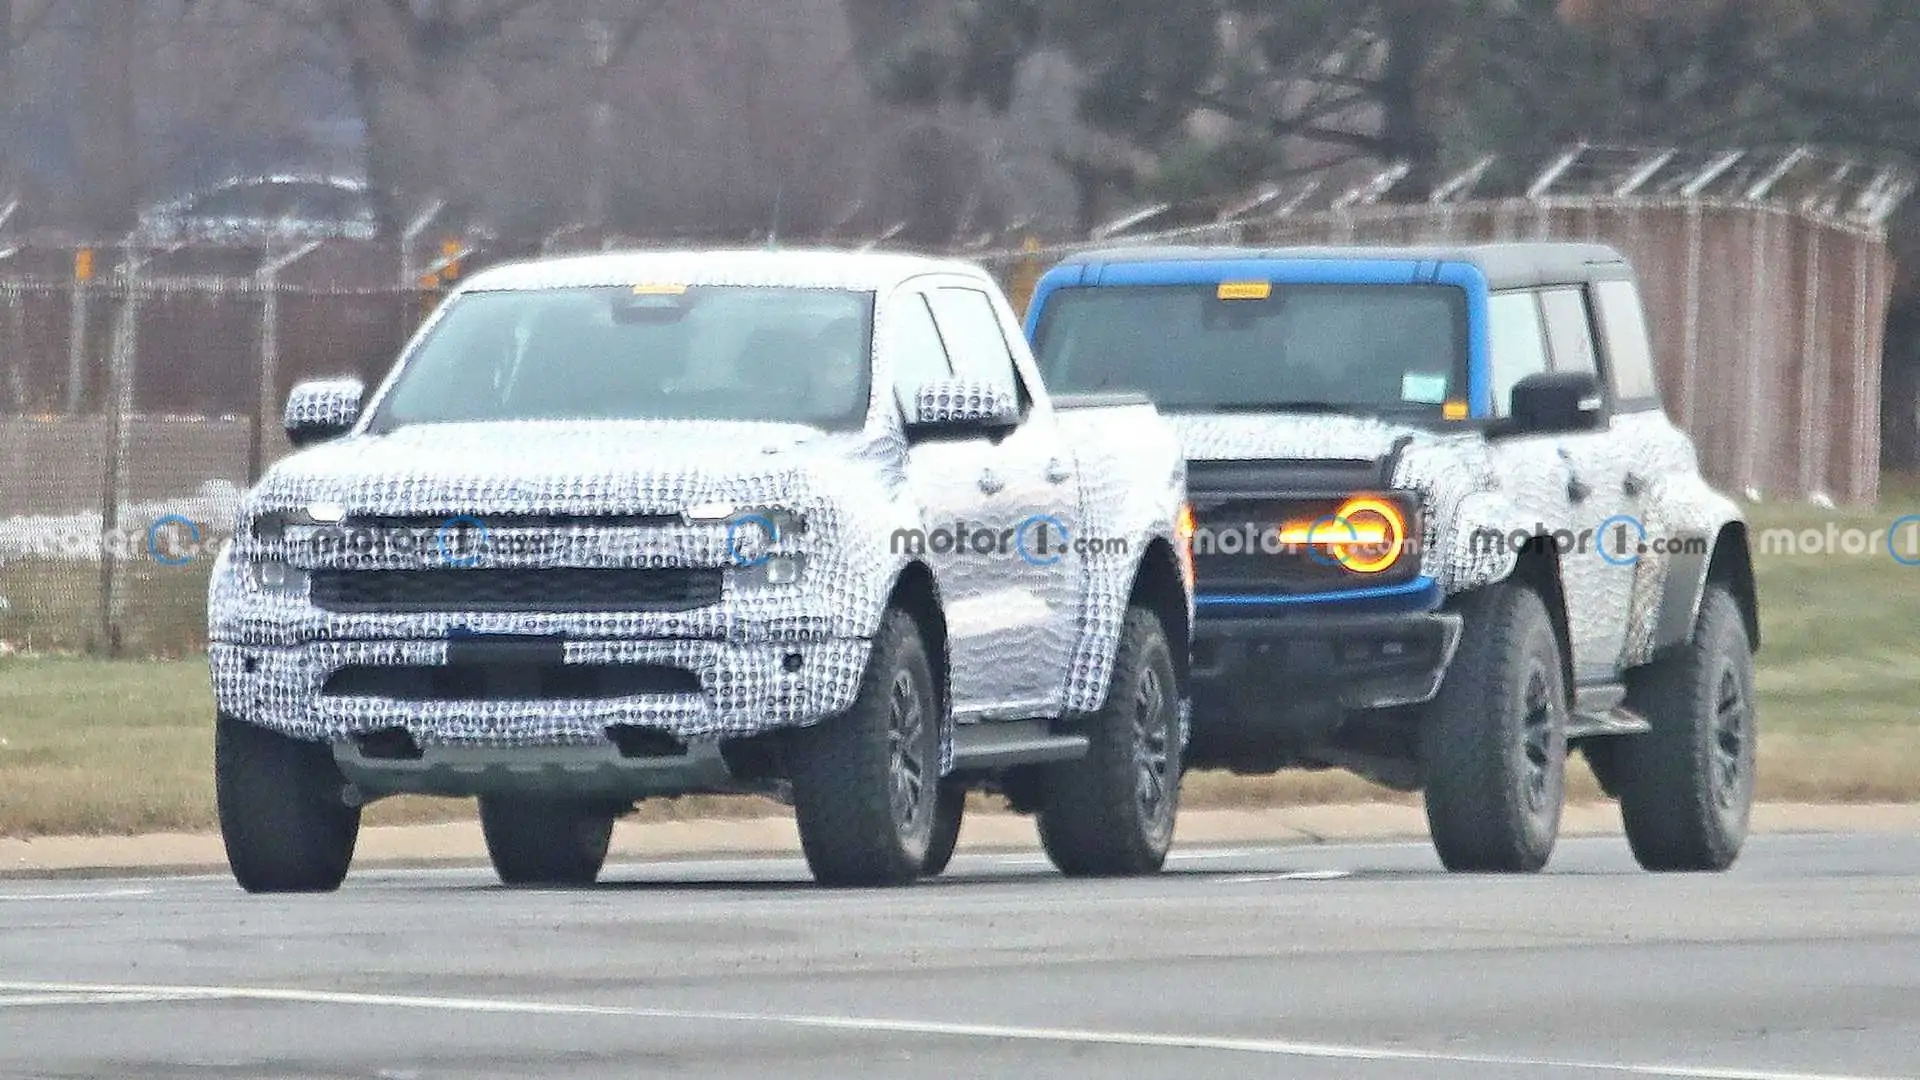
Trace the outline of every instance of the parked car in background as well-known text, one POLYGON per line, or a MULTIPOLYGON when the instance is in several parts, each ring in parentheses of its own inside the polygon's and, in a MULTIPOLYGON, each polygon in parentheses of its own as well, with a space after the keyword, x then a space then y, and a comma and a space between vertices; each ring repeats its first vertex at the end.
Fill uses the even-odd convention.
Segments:
POLYGON ((377 216, 365 182, 354 178, 323 174, 286 173, 234 178, 194 190, 142 211, 139 228, 145 237, 157 241, 243 242, 264 240, 371 239, 378 235, 377 216))

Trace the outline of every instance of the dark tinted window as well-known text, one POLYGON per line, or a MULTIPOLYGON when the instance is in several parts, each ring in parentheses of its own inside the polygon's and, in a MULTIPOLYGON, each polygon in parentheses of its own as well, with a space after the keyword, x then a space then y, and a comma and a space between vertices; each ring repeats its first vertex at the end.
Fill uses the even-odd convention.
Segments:
POLYGON ((865 419, 870 371, 871 293, 821 289, 696 286, 677 293, 641 294, 630 288, 579 288, 471 293, 454 301, 410 359, 371 424, 377 431, 410 423, 535 419, 692 419, 794 422, 834 428, 858 427, 865 419))
POLYGON ((1466 294, 1451 286, 1349 285, 1280 285, 1241 292, 1248 299, 1222 299, 1220 285, 1065 288, 1047 297, 1037 335, 1037 355, 1050 392, 1141 391, 1167 410, 1198 412, 1312 402, 1360 412, 1414 412, 1439 416, 1446 401, 1464 399, 1466 294))
POLYGON ((1553 369, 1558 372, 1598 373, 1595 345, 1586 303, 1581 289, 1576 287, 1545 290, 1540 296, 1551 347, 1553 369))
POLYGON ((1621 402, 1657 402, 1658 392, 1649 332, 1636 288, 1630 280, 1600 282, 1594 289, 1600 323, 1603 330, 1609 366, 1617 397, 1621 402))

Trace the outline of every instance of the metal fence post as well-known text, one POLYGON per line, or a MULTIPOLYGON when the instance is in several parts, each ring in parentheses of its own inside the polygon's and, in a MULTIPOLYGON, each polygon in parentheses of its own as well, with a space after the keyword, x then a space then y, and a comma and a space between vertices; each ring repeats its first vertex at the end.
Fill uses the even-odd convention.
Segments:
POLYGON ((142 297, 136 260, 130 251, 125 263, 125 295, 117 316, 109 360, 108 435, 102 497, 102 543, 98 619, 100 643, 109 657, 118 658, 122 641, 113 605, 117 575, 116 543, 109 540, 119 531, 119 501, 124 447, 134 404, 135 369, 139 316, 142 297))
POLYGON ((257 482, 264 468, 264 434, 270 418, 278 411, 278 275, 322 246, 320 241, 312 241, 283 256, 267 260, 256 272, 255 285, 262 295, 262 306, 256 404, 249 431, 248 484, 257 482))
POLYGON ((94 274, 94 252, 88 248, 81 248, 75 252, 69 329, 68 358, 67 415, 77 417, 84 403, 89 284, 94 274))

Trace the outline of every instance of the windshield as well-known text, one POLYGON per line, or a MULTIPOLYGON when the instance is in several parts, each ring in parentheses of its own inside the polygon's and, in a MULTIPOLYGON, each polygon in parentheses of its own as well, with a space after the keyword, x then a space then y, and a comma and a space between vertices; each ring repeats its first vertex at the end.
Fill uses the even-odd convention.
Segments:
POLYGON ((620 286, 470 293, 455 300, 409 359, 369 425, 379 432, 414 423, 563 419, 679 419, 792 422, 836 429, 859 428, 867 411, 870 357, 871 293, 842 290, 735 286, 620 286))
POLYGON ((1279 285, 1239 291, 1250 299, 1220 299, 1236 290, 1210 285, 1076 287, 1057 290, 1046 299, 1035 346, 1047 385, 1056 393, 1141 391, 1166 411, 1195 412, 1290 408, 1442 415, 1443 403, 1465 399, 1466 303, 1462 289, 1436 285, 1279 285))

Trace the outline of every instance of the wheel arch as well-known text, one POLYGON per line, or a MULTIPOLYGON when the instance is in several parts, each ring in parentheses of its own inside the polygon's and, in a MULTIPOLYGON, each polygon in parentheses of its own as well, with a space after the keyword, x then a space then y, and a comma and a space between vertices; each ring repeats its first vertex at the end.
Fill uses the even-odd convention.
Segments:
POLYGON ((1128 594, 1128 606, 1145 606, 1161 618, 1173 655, 1176 675, 1183 697, 1189 685, 1193 613, 1180 558, 1169 540, 1164 537, 1154 537, 1135 566, 1128 594))
POLYGON ((927 650, 936 690, 940 700, 939 743, 940 775, 945 776, 951 770, 954 729, 950 649, 947 624, 936 577, 924 561, 910 560, 901 568, 889 593, 887 606, 906 611, 918 625, 927 650))
POLYGON ((1546 608, 1555 634, 1562 669, 1563 685, 1571 696, 1575 686, 1570 625, 1557 544, 1551 536, 1537 535, 1523 545, 1517 556, 1512 570, 1505 580, 1509 583, 1528 587, 1538 594, 1546 608))
POLYGON ((941 695, 943 710, 949 712, 951 699, 950 656, 947 627, 937 581, 930 568, 923 562, 915 560, 906 563, 897 576, 888 598, 888 605, 908 612, 920 627, 932 663, 937 690, 941 695))
POLYGON ((1761 640, 1756 587, 1747 523, 1733 520, 1721 526, 1707 555, 1696 552, 1673 557, 1662 594, 1653 643, 1654 655, 1692 641, 1706 589, 1714 584, 1726 587, 1738 605, 1751 649, 1758 650, 1761 640))

